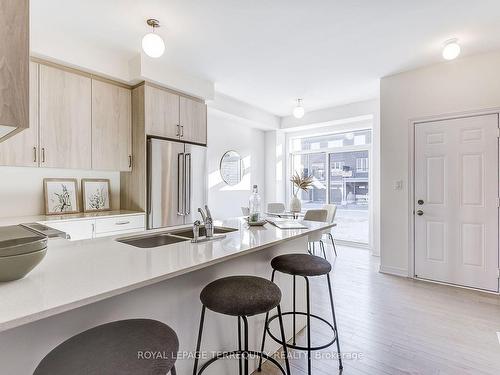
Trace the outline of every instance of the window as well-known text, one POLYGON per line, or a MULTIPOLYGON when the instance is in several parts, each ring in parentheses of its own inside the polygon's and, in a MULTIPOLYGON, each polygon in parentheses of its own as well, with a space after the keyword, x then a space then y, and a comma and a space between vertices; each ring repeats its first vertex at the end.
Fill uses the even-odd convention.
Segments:
POLYGON ((331 161, 330 171, 330 175, 331 177, 342 176, 344 168, 344 162, 342 161, 333 161, 332 163, 331 161))
POLYGON ((362 158, 357 158, 356 161, 356 171, 362 173, 367 173, 368 171, 368 158, 366 157, 362 158))
POLYGON ((371 135, 371 129, 351 132, 305 137, 289 137, 289 145, 291 156, 291 172, 305 173, 313 176, 313 187, 306 192, 301 191, 298 195, 302 202, 303 210, 322 208, 324 204, 328 203, 337 205, 337 211, 335 219, 337 226, 334 230, 334 234, 337 239, 357 243, 369 243, 369 166, 371 135))

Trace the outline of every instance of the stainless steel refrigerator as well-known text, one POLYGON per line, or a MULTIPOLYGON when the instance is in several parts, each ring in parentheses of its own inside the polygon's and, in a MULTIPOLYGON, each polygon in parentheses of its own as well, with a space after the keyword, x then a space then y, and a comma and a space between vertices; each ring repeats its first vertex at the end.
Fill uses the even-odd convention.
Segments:
POLYGON ((148 180, 148 219, 147 228, 151 229, 193 223, 197 218, 197 207, 204 207, 207 202, 208 189, 207 184, 206 153, 206 147, 148 137, 147 148, 148 180))

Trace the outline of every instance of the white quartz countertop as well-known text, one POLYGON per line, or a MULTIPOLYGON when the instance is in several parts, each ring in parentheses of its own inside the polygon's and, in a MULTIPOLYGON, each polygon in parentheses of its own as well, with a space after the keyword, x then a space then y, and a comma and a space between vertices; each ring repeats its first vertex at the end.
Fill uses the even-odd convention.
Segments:
MULTIPOLYGON (((282 230, 268 223, 262 227, 249 227, 242 217, 229 220, 215 221, 216 225, 235 228, 239 231, 227 233, 226 238, 209 242, 193 244, 189 241, 147 249, 139 248, 117 242, 116 238, 131 237, 127 235, 77 241, 69 241, 57 238, 49 240, 47 254, 43 261, 30 273, 24 279, 0 284, 0 332, 9 329, 158 282, 171 278, 280 243, 284 241, 300 237, 317 230, 333 227, 336 224, 330 224, 304 221, 308 229, 282 230)), ((156 230, 158 232, 170 232, 173 228, 156 230)), ((137 235, 151 233, 155 231, 137 232, 137 235)))

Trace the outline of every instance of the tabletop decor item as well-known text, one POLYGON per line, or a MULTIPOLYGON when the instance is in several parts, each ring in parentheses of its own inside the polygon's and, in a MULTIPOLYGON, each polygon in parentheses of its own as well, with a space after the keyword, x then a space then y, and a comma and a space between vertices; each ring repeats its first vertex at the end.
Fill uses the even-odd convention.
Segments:
POLYGON ((82 179, 82 187, 84 212, 106 211, 111 209, 110 202, 110 179, 82 179))
POLYGON ((300 190, 307 192, 310 187, 312 186, 313 182, 313 176, 304 174, 300 175, 297 171, 290 179, 293 185, 293 195, 290 202, 290 212, 297 213, 301 212, 301 202, 297 195, 300 190))
POLYGON ((43 180, 44 185, 45 209, 47 215, 64 214, 75 213, 79 212, 77 188, 77 179, 47 178, 43 180))

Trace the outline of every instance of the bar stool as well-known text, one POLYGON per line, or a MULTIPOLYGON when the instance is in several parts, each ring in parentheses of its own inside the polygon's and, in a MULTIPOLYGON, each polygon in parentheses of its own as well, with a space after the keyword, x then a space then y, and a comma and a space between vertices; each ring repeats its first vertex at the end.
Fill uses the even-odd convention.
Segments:
MULTIPOLYGON (((300 350, 306 350, 308 354, 308 374, 311 375, 311 352, 327 348, 336 342, 337 350, 339 361, 339 369, 343 368, 340 349, 332 292, 330 277, 331 265, 328 261, 321 257, 307 254, 286 254, 275 257, 270 263, 273 269, 271 281, 274 281, 276 271, 291 275, 293 276, 293 312, 283 312, 282 315, 293 315, 293 343, 291 344, 279 339, 271 333, 269 326, 276 316, 269 317, 269 313, 266 314, 265 325, 262 341, 262 351, 265 345, 266 333, 275 341, 289 348, 300 350), (325 319, 311 313, 310 308, 310 294, 309 277, 321 276, 326 275, 329 292, 333 324, 329 322, 325 319), (326 344, 314 347, 311 346, 311 318, 324 322, 331 328, 333 336, 331 340, 326 344), (306 284, 306 312, 296 312, 296 276, 304 277, 306 284), (300 346, 296 344, 296 315, 306 316, 307 320, 307 347, 300 346)), ((260 360, 258 369, 261 369, 262 360, 260 360)))
POLYGON ((176 375, 175 364, 179 343, 176 333, 168 326, 156 320, 144 319, 133 319, 112 322, 89 329, 70 338, 53 349, 39 364, 32 375, 98 375, 102 374, 131 375, 167 374, 176 375), (162 355, 149 357, 147 353, 161 353, 162 355), (147 354, 143 359, 140 355, 141 352, 147 354))
POLYGON ((268 313, 277 307, 277 317, 279 318, 282 341, 286 342, 285 337, 280 306, 281 298, 281 291, 277 285, 264 278, 252 276, 232 276, 216 280, 207 285, 202 291, 200 295, 202 306, 199 330, 193 374, 198 375, 202 373, 213 363, 218 360, 230 356, 237 355, 239 360, 239 374, 248 375, 248 355, 254 355, 268 360, 272 363, 285 375, 290 375, 290 369, 286 344, 283 347, 285 356, 286 372, 280 364, 273 358, 261 352, 252 351, 248 350, 248 324, 247 317, 259 314, 268 313), (206 308, 212 311, 226 315, 238 317, 238 350, 221 353, 208 361, 198 370, 198 364, 206 308), (244 349, 242 349, 241 321, 243 324, 243 335, 244 349))

